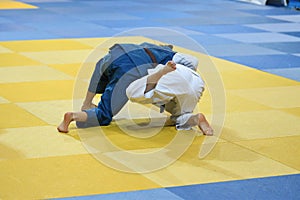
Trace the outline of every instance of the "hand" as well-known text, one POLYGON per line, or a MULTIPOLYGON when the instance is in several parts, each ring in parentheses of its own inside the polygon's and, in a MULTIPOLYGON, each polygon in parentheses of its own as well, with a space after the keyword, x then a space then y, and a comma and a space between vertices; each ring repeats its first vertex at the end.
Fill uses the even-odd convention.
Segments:
POLYGON ((175 70, 176 70, 176 63, 173 61, 168 61, 164 68, 161 70, 163 70, 163 74, 166 74, 175 70))

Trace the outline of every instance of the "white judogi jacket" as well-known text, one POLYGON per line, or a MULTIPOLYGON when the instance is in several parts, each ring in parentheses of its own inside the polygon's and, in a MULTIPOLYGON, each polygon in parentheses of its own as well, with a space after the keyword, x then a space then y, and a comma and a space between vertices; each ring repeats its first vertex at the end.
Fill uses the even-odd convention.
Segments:
MULTIPOLYGON (((176 64, 176 70, 170 72, 162 77, 158 82, 155 88, 144 94, 146 88, 147 80, 148 76, 165 66, 160 64, 154 69, 148 70, 148 75, 141 78, 135 81, 130 84, 126 91, 127 96, 130 101, 139 103, 144 104, 153 104, 159 106, 164 106, 165 110, 171 114, 171 120, 176 124, 176 128, 180 130, 184 129, 185 130, 191 129, 191 126, 186 125, 187 120, 193 115, 193 111, 201 97, 204 90, 204 82, 198 73, 192 69, 196 69, 195 65, 191 65, 188 67, 181 64, 176 64)), ((173 59, 174 61, 175 55, 173 59)))

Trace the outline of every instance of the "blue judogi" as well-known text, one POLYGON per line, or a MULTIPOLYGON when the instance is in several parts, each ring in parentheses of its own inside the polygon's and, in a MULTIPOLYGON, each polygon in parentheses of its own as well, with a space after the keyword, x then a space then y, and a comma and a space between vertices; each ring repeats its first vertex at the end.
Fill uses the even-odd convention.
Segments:
POLYGON ((139 45, 135 44, 116 44, 110 48, 109 53, 97 62, 88 90, 93 93, 98 93, 102 94, 98 107, 93 109, 85 110, 88 116, 87 122, 77 122, 77 127, 82 128, 103 125, 108 125, 112 121, 112 117, 118 113, 126 103, 128 99, 126 95, 126 89, 130 83, 148 74, 146 70, 153 68, 158 64, 165 64, 172 59, 176 52, 172 51, 171 47, 165 46, 160 46, 148 43, 143 43, 139 45))

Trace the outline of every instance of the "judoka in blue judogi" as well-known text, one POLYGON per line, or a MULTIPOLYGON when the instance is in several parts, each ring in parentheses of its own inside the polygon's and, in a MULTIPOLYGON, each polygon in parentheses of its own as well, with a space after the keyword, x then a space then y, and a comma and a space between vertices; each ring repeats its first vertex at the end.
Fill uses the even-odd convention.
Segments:
POLYGON ((126 89, 130 83, 146 75, 147 75, 147 70, 153 68, 158 64, 165 64, 172 59, 176 52, 173 51, 171 46, 161 46, 148 43, 144 43, 140 44, 116 44, 109 49, 109 53, 101 59, 97 63, 89 84, 88 92, 91 94, 102 94, 101 99, 97 107, 89 109, 83 111, 87 113, 88 117, 85 122, 77 122, 77 127, 82 128, 110 124, 114 115, 118 113, 126 103, 128 99, 126 95, 126 89))
POLYGON ((69 112, 65 113, 63 122, 57 127, 59 132, 67 133, 69 124, 73 121, 76 121, 77 127, 82 128, 97 126, 109 125, 115 115, 121 110, 128 100, 126 93, 126 90, 130 84, 136 80, 146 76, 150 70, 156 68, 159 64, 164 65, 169 61, 182 65, 193 70, 196 70, 198 65, 198 59, 193 56, 176 52, 173 49, 172 45, 157 45, 149 43, 143 43, 141 44, 114 44, 109 50, 108 54, 99 60, 96 64, 95 69, 91 78, 88 90, 80 112, 69 112), (101 99, 97 106, 92 104, 92 100, 96 94, 102 94, 101 99))

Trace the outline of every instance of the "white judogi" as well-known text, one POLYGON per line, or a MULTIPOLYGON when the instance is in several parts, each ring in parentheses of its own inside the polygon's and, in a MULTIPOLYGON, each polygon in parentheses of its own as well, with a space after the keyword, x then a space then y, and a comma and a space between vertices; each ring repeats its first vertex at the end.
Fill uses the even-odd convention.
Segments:
POLYGON ((147 80, 148 76, 156 71, 161 69, 165 65, 159 65, 154 69, 148 71, 148 75, 141 78, 135 81, 130 84, 126 91, 127 97, 133 102, 144 104, 153 104, 159 106, 164 106, 166 111, 168 111, 171 115, 171 120, 175 123, 178 130, 186 130, 191 129, 192 126, 186 125, 187 120, 193 115, 193 111, 195 108, 204 90, 204 82, 198 73, 189 67, 180 64, 176 64, 176 70, 168 73, 161 78, 158 82, 155 88, 148 92, 144 94, 146 88, 147 80))

